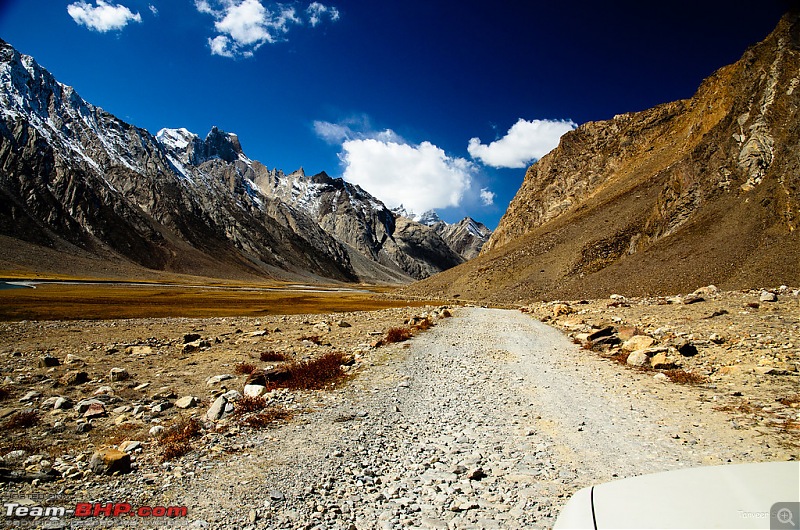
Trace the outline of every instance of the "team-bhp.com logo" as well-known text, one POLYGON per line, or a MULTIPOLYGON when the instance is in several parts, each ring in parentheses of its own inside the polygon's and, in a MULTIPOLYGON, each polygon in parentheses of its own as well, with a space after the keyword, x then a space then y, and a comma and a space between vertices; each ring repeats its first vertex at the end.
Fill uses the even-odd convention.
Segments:
POLYGON ((62 517, 66 516, 83 517, 119 517, 123 516, 142 517, 187 517, 187 506, 172 506, 168 507, 160 506, 145 506, 134 508, 130 503, 77 503, 74 509, 54 506, 29 506, 16 503, 4 503, 5 515, 9 517, 62 517))

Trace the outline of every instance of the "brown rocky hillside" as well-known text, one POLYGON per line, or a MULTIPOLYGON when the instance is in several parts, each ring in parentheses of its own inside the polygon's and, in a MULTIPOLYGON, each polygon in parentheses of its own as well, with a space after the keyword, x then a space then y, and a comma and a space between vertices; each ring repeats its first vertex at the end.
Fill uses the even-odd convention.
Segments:
POLYGON ((691 99, 668 103, 641 112, 619 115, 610 120, 586 123, 563 136, 559 146, 528 169, 523 184, 479 258, 406 289, 409 294, 443 294, 468 299, 512 302, 536 299, 599 297, 615 293, 635 295, 687 292, 711 282, 727 290, 800 283, 800 144, 800 15, 796 12, 785 15, 766 40, 748 49, 737 63, 722 68, 706 79, 691 99))

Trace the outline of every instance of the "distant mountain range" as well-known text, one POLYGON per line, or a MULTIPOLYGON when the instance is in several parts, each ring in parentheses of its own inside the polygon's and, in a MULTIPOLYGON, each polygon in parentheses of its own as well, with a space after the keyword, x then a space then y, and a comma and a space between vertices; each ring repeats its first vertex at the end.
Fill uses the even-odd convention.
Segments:
POLYGON ((690 99, 667 103, 648 110, 620 115, 605 121, 586 123, 562 137, 559 146, 528 169, 524 182, 478 258, 407 288, 407 294, 457 296, 463 299, 515 302, 542 299, 604 297, 613 293, 636 295, 686 293, 711 283, 728 290, 800 284, 800 16, 796 11, 788 13, 764 41, 747 49, 740 60, 713 73, 690 99))
MULTIPOLYGON (((56 269, 70 261, 48 266, 37 263, 38 252, 90 256, 113 265, 128 264, 150 269, 215 277, 243 277, 380 282, 404 282, 423 278, 460 264, 477 254, 490 232, 469 217, 455 226, 440 222, 434 227, 392 213, 383 203, 359 187, 322 173, 308 177, 301 169, 288 175, 247 158, 236 135, 213 128, 204 139, 185 129, 163 129, 154 136, 84 101, 73 88, 60 83, 34 60, 0 40, 0 234, 5 252, 0 251, 0 265, 21 270, 56 269), (461 224, 475 229, 458 230, 461 224)), ((51 271, 73 274, 92 274, 98 271, 51 271)))

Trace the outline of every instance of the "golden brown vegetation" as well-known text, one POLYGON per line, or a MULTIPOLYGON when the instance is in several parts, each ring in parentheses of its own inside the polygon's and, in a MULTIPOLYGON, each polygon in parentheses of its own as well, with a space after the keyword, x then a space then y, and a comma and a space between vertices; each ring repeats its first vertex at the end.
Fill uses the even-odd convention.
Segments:
POLYGON ((386 336, 384 340, 387 343, 395 343, 402 342, 411 338, 412 336, 412 332, 409 328, 405 327, 393 327, 388 330, 386 336))
POLYGON ((259 357, 262 362, 280 362, 290 360, 284 353, 270 350, 271 351, 265 351, 260 353, 259 357))
POLYGON ((245 288, 224 286, 209 288, 180 285, 159 286, 145 285, 81 284, 39 284, 36 289, 14 289, 0 291, 0 320, 56 320, 185 317, 248 316, 261 316, 269 314, 313 314, 352 311, 366 311, 409 306, 425 306, 429 301, 393 300, 375 292, 319 292, 280 290, 259 287, 245 288))
POLYGON ((344 376, 342 365, 348 362, 348 358, 341 352, 328 352, 317 358, 310 360, 291 363, 287 368, 291 377, 284 381, 271 383, 271 388, 308 389, 308 390, 325 388, 326 386, 333 385, 344 376))
POLYGON ((235 373, 240 375, 245 374, 251 374, 258 368, 254 364, 245 362, 240 362, 235 365, 234 369, 235 373))
POLYGON ((197 420, 192 418, 178 423, 171 427, 159 440, 159 444, 162 448, 162 461, 165 462, 184 455, 193 449, 191 443, 193 438, 197 437, 201 434, 202 426, 197 420))

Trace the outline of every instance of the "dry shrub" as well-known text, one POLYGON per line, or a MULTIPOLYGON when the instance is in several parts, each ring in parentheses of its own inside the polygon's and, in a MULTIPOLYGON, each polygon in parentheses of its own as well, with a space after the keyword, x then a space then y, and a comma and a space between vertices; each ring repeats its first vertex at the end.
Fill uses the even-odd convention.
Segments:
POLYGON ((312 344, 321 345, 322 341, 319 335, 313 335, 311 336, 305 336, 300 338, 299 340, 302 341, 308 341, 314 343, 312 344))
POLYGON ((40 419, 38 411, 34 410, 26 410, 17 412, 11 415, 5 423, 5 429, 13 429, 28 428, 38 424, 40 419))
POLYGON ((792 404, 800 403, 800 394, 795 394, 784 398, 778 399, 778 402, 786 406, 792 406, 792 404))
POLYGON ((191 440, 201 434, 202 428, 201 424, 195 419, 192 418, 187 420, 179 422, 172 427, 159 439, 159 443, 163 449, 162 458, 162 463, 184 455, 192 450, 191 440))
POLYGON ((664 372, 671 381, 679 384, 698 385, 706 382, 706 377, 680 369, 664 370, 664 372))
POLYGON ((434 326, 434 322, 429 318, 425 318, 414 325, 414 329, 416 330, 423 331, 429 330, 430 328, 434 326))
POLYGON ((754 414, 762 412, 760 408, 748 402, 743 402, 736 405, 726 405, 716 406, 712 408, 717 411, 728 412, 737 412, 745 414, 754 414))
POLYGON ((247 413, 262 411, 267 405, 266 399, 260 396, 256 397, 250 396, 244 396, 235 402, 234 414, 239 415, 243 415, 247 413))
POLYGON ((242 362, 235 365, 235 369, 234 369, 237 374, 251 374, 258 368, 253 364, 245 362, 242 362))
POLYGON ((122 442, 128 440, 135 440, 144 438, 147 432, 147 430, 139 424, 124 422, 108 430, 106 434, 108 437, 106 442, 110 445, 117 445, 122 442))
POLYGON ((334 383, 344 375, 341 365, 347 362, 346 356, 340 352, 328 352, 315 359, 293 363, 287 367, 291 377, 285 381, 273 383, 274 387, 284 387, 294 389, 320 389, 325 387, 329 383, 334 383))
POLYGON ((266 352, 261 352, 259 357, 262 362, 280 362, 289 360, 289 358, 284 354, 280 352, 274 351, 264 351, 266 352))
POLYGON ((779 429, 784 433, 796 435, 798 430, 800 432, 800 421, 790 419, 786 419, 779 424, 779 429))
POLYGON ((402 342, 411 338, 412 337, 412 333, 410 329, 406 327, 396 327, 388 329, 385 339, 385 343, 395 343, 402 342))
POLYGON ((251 415, 241 420, 240 424, 256 429, 260 429, 268 427, 280 421, 286 421, 292 418, 292 413, 284 408, 274 407, 263 412, 251 415))
POLYGON ((64 453, 61 448, 55 447, 46 448, 41 440, 32 440, 31 437, 25 435, 16 437, 12 440, 8 440, 0 444, 0 454, 6 454, 9 452, 16 450, 22 450, 29 454, 40 454, 49 453, 54 454, 54 449, 59 456, 64 453))

